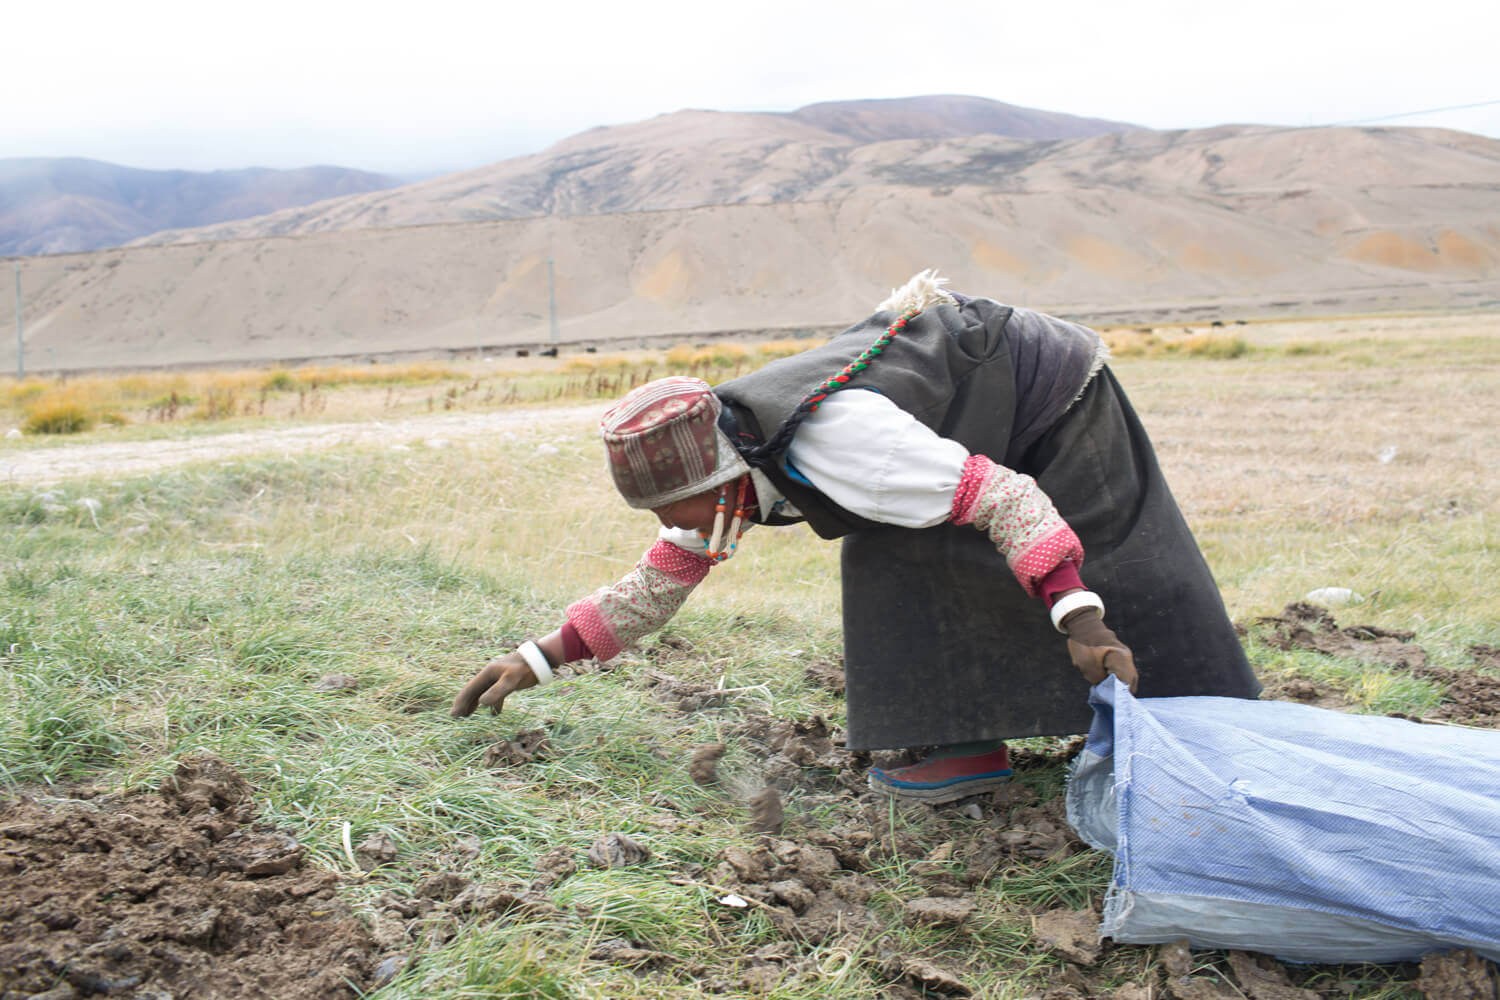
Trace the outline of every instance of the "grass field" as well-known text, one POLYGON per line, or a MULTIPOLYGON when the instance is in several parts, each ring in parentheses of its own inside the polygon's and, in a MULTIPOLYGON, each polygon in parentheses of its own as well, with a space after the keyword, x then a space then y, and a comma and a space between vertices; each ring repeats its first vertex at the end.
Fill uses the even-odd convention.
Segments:
MULTIPOLYGON (((751 800, 769 781, 764 726, 776 720, 842 719, 842 699, 803 671, 839 662, 837 548, 798 528, 756 531, 662 634, 607 666, 513 699, 504 716, 452 720, 446 712, 457 687, 490 657, 556 625, 566 603, 629 569, 653 536, 654 518, 614 499, 591 428, 576 420, 429 448, 343 448, 297 458, 260 457, 174 468, 122 481, 77 479, 44 489, 0 487, 0 777, 12 793, 61 797, 79 781, 110 791, 155 787, 185 755, 215 753, 251 780, 262 815, 307 845, 311 864, 347 875, 340 896, 376 928, 391 921, 390 899, 419 899, 422 880, 443 871, 498 885, 531 885, 561 849, 579 869, 547 887, 548 909, 469 917, 438 907, 384 933, 407 964, 379 997, 857 997, 922 995, 910 959, 952 970, 977 996, 1018 999, 1071 983, 1063 960, 1034 943, 1033 917, 1047 909, 1097 904, 1109 880, 1109 858, 1086 849, 1008 857, 992 877, 965 880, 979 844, 1006 828, 1008 811, 1054 803, 1064 781, 1063 741, 1027 741, 1032 763, 1017 779, 1036 798, 984 804, 977 817, 956 807, 891 809, 860 802, 821 764, 782 788, 788 838, 815 844, 816 832, 857 827, 873 839, 860 850, 863 900, 883 929, 795 941, 762 905, 722 905, 725 849, 752 849, 751 800), (963 885, 975 910, 958 926, 911 920, 907 903, 963 885), (652 853, 635 866, 598 869, 584 857, 606 833, 625 833, 652 853), (700 787, 687 774, 696 747, 725 742, 718 783, 700 787), (533 759, 505 763, 487 750, 538 729, 546 742, 533 759), (347 848, 385 836, 390 861, 363 873, 347 848), (737 689, 686 711, 671 689, 737 689), (643 954, 621 959, 619 939, 643 954)), ((1475 644, 1500 644, 1499 429, 1491 408, 1500 376, 1500 321, 1493 317, 1334 321, 1235 331, 1244 349, 1120 350, 1114 369, 1137 407, 1237 621, 1275 613, 1316 586, 1349 586, 1367 598, 1338 619, 1410 631, 1438 667, 1470 669, 1475 644)), ((1247 648, 1268 686, 1305 679, 1350 711, 1429 716, 1444 700, 1441 684, 1383 666, 1263 645, 1251 632, 1247 648)), ((1294 969, 1298 984, 1328 997, 1416 998, 1411 966, 1294 969)), ((379 416, 383 392, 405 392, 407 413, 476 378, 464 371, 349 391, 347 416, 379 416)), ((1095 995, 1161 979, 1154 949, 1118 946, 1085 973, 1095 995)), ((468 391, 462 405, 483 408, 572 394, 565 359, 526 372, 528 391, 468 391)), ((137 398, 123 425, 85 431, 80 442, 144 431, 137 398)), ((1231 978, 1224 955, 1197 955, 1200 972, 1231 978)), ((296 387, 266 397, 290 411, 296 387)))

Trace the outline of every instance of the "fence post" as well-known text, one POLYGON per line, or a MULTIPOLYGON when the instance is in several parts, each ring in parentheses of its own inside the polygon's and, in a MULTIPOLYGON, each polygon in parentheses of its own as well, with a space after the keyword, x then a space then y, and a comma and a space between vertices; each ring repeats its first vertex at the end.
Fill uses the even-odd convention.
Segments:
POLYGON ((17 382, 24 380, 24 362, 23 317, 21 273, 21 265, 19 260, 14 262, 15 278, 16 332, 17 340, 17 382))

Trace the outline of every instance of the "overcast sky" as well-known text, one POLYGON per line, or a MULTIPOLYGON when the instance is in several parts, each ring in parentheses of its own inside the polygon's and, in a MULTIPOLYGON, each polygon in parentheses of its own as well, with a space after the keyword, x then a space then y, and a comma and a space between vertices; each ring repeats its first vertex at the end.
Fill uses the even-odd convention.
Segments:
POLYGON ((330 164, 411 175, 467 168, 530 152, 591 126, 635 121, 688 107, 738 111, 791 109, 821 101, 941 94, 976 95, 1018 105, 1168 129, 1243 122, 1307 126, 1382 118, 1386 124, 1443 126, 1500 137, 1500 0, 1294 0, 1194 0, 833 2, 619 2, 414 0, 205 2, 170 0, 25 0, 0 12, 0 158, 77 156, 148 168, 206 169, 330 164), (1482 102, 1488 107, 1407 117, 1402 113, 1482 102))

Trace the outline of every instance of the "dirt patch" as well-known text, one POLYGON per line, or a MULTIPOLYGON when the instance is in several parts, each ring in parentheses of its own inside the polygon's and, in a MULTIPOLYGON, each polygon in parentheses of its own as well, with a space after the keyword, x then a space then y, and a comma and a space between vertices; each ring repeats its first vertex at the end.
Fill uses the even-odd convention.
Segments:
POLYGON ((823 688, 841 697, 845 694, 846 684, 845 670, 840 662, 829 660, 817 660, 808 664, 804 670, 804 678, 811 686, 823 688))
MULTIPOLYGON (((1427 719, 1414 721, 1454 721, 1493 728, 1500 727, 1500 677, 1472 670, 1454 670, 1430 665, 1426 650, 1410 641, 1415 633, 1362 625, 1340 628, 1326 608, 1304 603, 1288 604, 1281 615, 1257 618, 1256 624, 1264 628, 1259 637, 1268 644, 1281 650, 1303 649, 1380 664, 1441 684, 1445 689, 1444 701, 1427 719)), ((1293 700, 1328 708, 1343 708, 1346 704, 1306 680, 1296 679, 1268 687, 1266 697, 1293 700)), ((1468 650, 1478 666, 1489 670, 1500 657, 1500 652, 1493 646, 1475 645, 1468 650)))
POLYGON ((1445 701, 1432 711, 1431 718, 1490 728, 1500 728, 1500 678, 1481 674, 1473 671, 1455 670, 1433 667, 1426 667, 1412 672, 1417 676, 1436 681, 1446 686, 1445 701))
POLYGON ((121 995, 150 999, 274 997, 291 1000, 354 997, 370 985, 383 954, 368 930, 336 896, 337 875, 303 868, 303 847, 283 832, 254 823, 249 784, 222 760, 205 757, 184 760, 158 793, 8 801, 0 809, 0 995, 74 997, 121 995))
POLYGON ((765 836, 751 848, 728 847, 714 874, 716 884, 744 899, 758 903, 783 936, 810 945, 839 942, 855 945, 862 936, 877 934, 884 924, 867 905, 877 886, 872 880, 846 867, 859 861, 823 845, 765 836))
POLYGON ((1469 949, 1429 955, 1422 960, 1420 976, 1415 984, 1426 1000, 1494 1000, 1500 987, 1500 979, 1497 975, 1495 966, 1469 949))
POLYGON ((1287 701, 1302 703, 1313 707, 1336 711, 1345 711, 1353 704, 1337 690, 1321 686, 1312 681, 1300 677, 1266 682, 1261 697, 1266 700, 1287 701))
POLYGON ((321 451, 344 445, 389 446, 420 440, 432 442, 492 437, 503 431, 550 423, 580 421, 596 417, 603 407, 599 404, 551 408, 515 408, 483 413, 449 414, 398 420, 267 427, 246 431, 172 439, 110 443, 72 444, 5 453, 0 469, 7 482, 41 485, 81 476, 121 478, 192 462, 228 460, 260 454, 290 455, 321 451))
POLYGON ((544 729, 533 729, 518 732, 514 739, 499 741, 486 748, 483 759, 486 768, 496 768, 527 764, 546 756, 552 749, 549 733, 544 729))
MULTIPOLYGON (((753 912, 769 919, 779 938, 741 957, 733 971, 713 971, 702 980, 706 992, 765 994, 817 979, 819 956, 845 953, 884 976, 883 998, 974 996, 972 984, 983 974, 946 949, 940 954, 896 948, 886 930, 903 925, 953 934, 983 933, 982 887, 1088 851, 1066 821, 1063 797, 1041 797, 1032 783, 1018 780, 991 794, 941 806, 893 806, 869 792, 863 777, 871 761, 913 756, 913 752, 855 753, 845 748, 841 730, 820 717, 778 718, 759 713, 751 703, 732 707, 749 715, 725 729, 738 749, 760 763, 769 782, 755 800, 790 791, 774 829, 746 843, 725 848, 711 867, 686 866, 673 882, 708 887, 716 896, 715 919, 732 923, 753 912), (898 887, 884 878, 895 866, 907 876, 898 887), (812 804, 820 809, 816 823, 803 811, 812 804)), ((1148 1000, 1154 998, 1265 1000, 1312 1000, 1349 995, 1342 982, 1317 991, 1297 984, 1319 975, 1320 967, 1290 967, 1258 954, 1189 953, 1184 943, 1148 949, 1097 940, 1099 897, 1082 907, 1038 909, 1031 917, 1031 943, 1054 957, 1035 996, 1044 1000, 1148 1000), (1141 969, 1120 985, 1121 966, 1137 952, 1141 969)), ((641 970, 687 965, 668 954, 623 938, 601 941, 589 958, 641 970)), ((1056 768, 1078 753, 1083 741, 1058 739, 1015 750, 1012 764, 1020 775, 1056 768)), ((658 671, 645 683, 667 702, 702 712, 728 705, 698 698, 713 692, 658 671)), ((720 744, 695 747, 704 779, 723 754, 720 744)), ((1445 973, 1450 977, 1493 973, 1483 960, 1445 973)), ((1305 701, 1322 697, 1315 686, 1293 692, 1305 701)), ((738 782, 714 773, 716 789, 738 782)), ((760 808, 752 802, 752 830, 761 821, 760 808)), ((600 865, 598 844, 590 859, 600 865)))
POLYGON ((766 783, 783 791, 798 789, 831 793, 841 796, 862 792, 866 788, 865 777, 870 761, 869 755, 850 751, 844 747, 842 731, 819 716, 796 719, 784 719, 761 715, 752 715, 733 729, 734 734, 752 754, 760 759, 766 783))
POLYGON ((1318 993, 1294 986, 1285 967, 1266 957, 1239 951, 1231 951, 1228 956, 1228 961, 1242 992, 1252 1000, 1318 1000, 1318 993))
POLYGON ((1033 918, 1033 938, 1035 942, 1069 961, 1086 966, 1097 965, 1102 951, 1098 936, 1100 918, 1094 911, 1059 908, 1042 914, 1033 918))
POLYGON ((1500 647, 1484 644, 1475 644, 1469 648, 1469 652, 1477 665, 1482 668, 1500 671, 1500 647))
POLYGON ((1410 643, 1414 633, 1388 630, 1368 625, 1340 628, 1327 610, 1317 605, 1297 602, 1286 606, 1280 615, 1256 618, 1256 624, 1266 627, 1260 636, 1263 641, 1279 650, 1310 649, 1328 655, 1355 659, 1396 668, 1413 669, 1427 665, 1427 654, 1421 647, 1410 643))
POLYGON ((605 869, 627 867, 642 863, 651 857, 651 851, 626 834, 613 832, 604 835, 597 839, 588 851, 588 858, 596 867, 605 869))

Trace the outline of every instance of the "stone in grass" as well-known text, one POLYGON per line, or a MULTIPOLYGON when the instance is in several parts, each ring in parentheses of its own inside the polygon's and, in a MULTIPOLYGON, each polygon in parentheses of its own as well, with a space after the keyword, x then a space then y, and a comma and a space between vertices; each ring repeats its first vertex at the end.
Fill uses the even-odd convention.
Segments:
POLYGON ((903 976, 925 990, 955 996, 970 996, 973 992, 956 974, 925 961, 909 959, 900 962, 900 971, 903 976))
POLYGON ((1090 910, 1073 910, 1066 908, 1058 908, 1033 918, 1034 936, 1038 943, 1057 953, 1067 960, 1086 966, 1093 966, 1098 962, 1101 952, 1098 932, 1099 916, 1090 910))
POLYGON ((324 676, 313 685, 313 689, 318 692, 352 691, 359 688, 359 680, 355 676, 343 673, 331 673, 324 676))
POLYGON ((1348 605, 1361 603, 1366 599, 1363 595, 1349 588, 1340 586, 1325 586, 1310 591, 1305 594, 1303 600, 1309 603, 1329 608, 1340 608, 1348 605))
POLYGON ((371 834, 354 847, 354 852, 363 870, 370 871, 383 865, 393 863, 398 857, 398 847, 394 840, 385 832, 376 832, 371 834))
POLYGON ((377 988, 384 986, 394 980, 405 967, 408 961, 407 955, 399 953, 388 956, 377 965, 372 975, 372 985, 377 988))
POLYGON ((944 897, 927 897, 908 901, 904 904, 907 914, 917 922, 934 926, 958 926, 965 922, 975 910, 975 901, 970 897, 948 898, 944 897))
POLYGON ((651 857, 651 852, 628 836, 622 833, 608 833, 597 839, 588 851, 588 857, 597 867, 607 869, 625 867, 637 864, 651 857))

